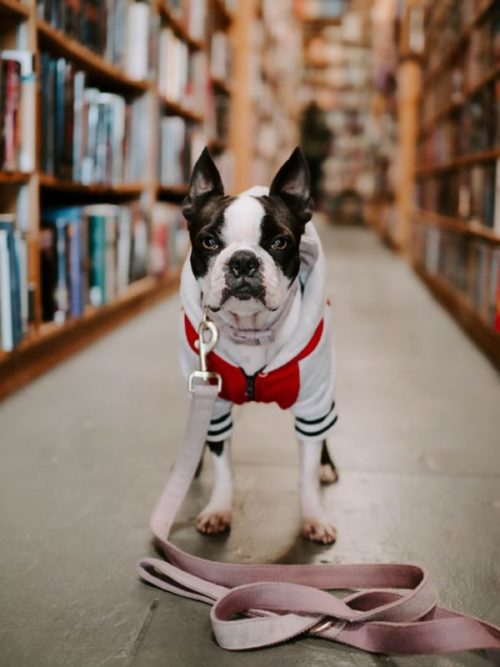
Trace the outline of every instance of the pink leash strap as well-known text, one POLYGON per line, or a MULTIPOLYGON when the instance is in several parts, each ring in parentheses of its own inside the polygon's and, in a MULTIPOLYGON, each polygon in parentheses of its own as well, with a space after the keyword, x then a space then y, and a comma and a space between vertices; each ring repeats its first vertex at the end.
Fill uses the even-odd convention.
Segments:
POLYGON ((138 565, 142 580, 169 592, 212 605, 210 616, 215 637, 221 647, 231 650, 242 650, 274 645, 301 635, 315 635, 374 653, 399 654, 436 654, 445 652, 482 649, 489 650, 491 659, 500 665, 500 628, 484 621, 437 606, 437 594, 425 569, 411 564, 280 565, 272 564, 254 565, 227 564, 208 560, 186 553, 169 541, 168 537, 177 512, 188 491, 202 454, 219 387, 211 383, 203 367, 193 385, 185 444, 151 516, 150 525, 155 541, 167 559, 143 558, 138 565), (356 590, 347 597, 339 598, 327 590, 356 590))

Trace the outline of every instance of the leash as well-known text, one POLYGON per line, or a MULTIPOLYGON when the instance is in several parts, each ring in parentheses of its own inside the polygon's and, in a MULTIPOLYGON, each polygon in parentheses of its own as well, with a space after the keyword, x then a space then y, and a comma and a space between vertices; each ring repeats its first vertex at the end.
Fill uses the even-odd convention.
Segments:
POLYGON ((438 606, 438 596, 426 570, 418 565, 404 564, 323 564, 319 565, 229 564, 208 560, 186 553, 169 541, 169 534, 179 508, 188 491, 203 451, 215 402, 222 385, 221 376, 208 370, 206 358, 218 341, 218 329, 204 314, 199 330, 199 352, 200 368, 190 376, 188 386, 191 396, 185 444, 149 521, 155 542, 166 558, 143 558, 138 565, 142 580, 171 593, 212 605, 210 616, 215 637, 221 647, 231 650, 243 650, 275 645, 301 635, 317 636, 374 653, 399 654, 436 654, 445 652, 484 649, 490 651, 490 658, 500 665, 500 628, 479 619, 438 606), (331 590, 356 590, 344 598, 335 596, 331 590))

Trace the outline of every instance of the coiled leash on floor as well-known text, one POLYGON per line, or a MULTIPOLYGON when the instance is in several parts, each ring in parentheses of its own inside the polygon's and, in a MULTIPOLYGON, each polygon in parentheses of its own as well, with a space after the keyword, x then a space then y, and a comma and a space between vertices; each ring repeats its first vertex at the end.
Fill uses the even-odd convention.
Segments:
POLYGON ((437 593, 426 570, 416 565, 403 564, 283 565, 228 564, 212 561, 188 554, 169 541, 169 534, 177 512, 187 493, 202 454, 215 402, 221 387, 221 376, 207 371, 206 358, 219 339, 217 328, 205 315, 199 327, 200 368, 189 377, 189 389, 192 394, 185 444, 152 514, 150 524, 155 541, 167 559, 145 558, 139 562, 139 572, 142 579, 166 591, 212 605, 211 618, 214 634, 220 646, 230 650, 242 650, 274 645, 301 635, 315 635, 374 653, 399 654, 434 654, 452 651, 487 649, 495 663, 500 657, 500 628, 478 619, 437 606, 437 593), (341 599, 329 592, 336 589, 358 591, 341 599))

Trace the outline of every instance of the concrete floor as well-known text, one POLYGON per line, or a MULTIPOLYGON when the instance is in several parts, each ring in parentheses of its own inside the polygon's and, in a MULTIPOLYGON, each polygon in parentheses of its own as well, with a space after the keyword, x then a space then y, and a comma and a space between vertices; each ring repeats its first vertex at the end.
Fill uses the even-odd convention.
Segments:
MULTIPOLYGON (((331 447, 341 475, 340 483, 325 490, 325 499, 338 528, 339 540, 331 549, 315 546, 298 539, 297 456, 290 417, 269 406, 249 406, 239 413, 234 442, 237 493, 234 526, 229 537, 206 538, 195 533, 193 519, 209 492, 210 467, 193 487, 177 524, 174 541, 195 553, 233 561, 327 562, 410 561, 427 565, 439 586, 443 603, 500 624, 500 388, 496 372, 424 289, 403 261, 388 253, 368 231, 325 229, 324 238, 329 257, 339 372, 338 404, 341 417, 331 447)), ((234 655, 219 648, 211 636, 207 606, 162 593, 141 583, 134 572, 138 558, 152 552, 147 525, 149 514, 182 440, 187 405, 176 357, 176 333, 179 303, 175 297, 144 314, 23 390, 0 406, 1 467, 0 472, 0 573, 2 603, 0 607, 0 667, 198 666, 343 665, 486 665, 480 652, 435 658, 389 658, 370 656, 311 637, 266 650, 234 655)))

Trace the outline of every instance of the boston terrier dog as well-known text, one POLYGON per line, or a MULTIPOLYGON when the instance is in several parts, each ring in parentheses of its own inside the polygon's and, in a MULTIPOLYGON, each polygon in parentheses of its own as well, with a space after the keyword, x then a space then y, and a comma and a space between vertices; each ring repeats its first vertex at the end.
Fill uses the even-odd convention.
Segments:
POLYGON ((274 177, 270 187, 257 186, 237 196, 225 195, 220 175, 206 147, 194 167, 187 196, 182 209, 187 222, 192 247, 182 271, 181 294, 183 313, 181 344, 181 364, 186 377, 198 366, 197 330, 204 312, 218 326, 220 336, 216 349, 208 355, 208 369, 222 375, 222 389, 217 401, 207 438, 207 444, 213 455, 215 482, 210 500, 197 518, 197 530, 207 534, 222 532, 230 528, 233 484, 230 461, 230 438, 232 430, 231 406, 249 401, 274 402, 293 413, 300 450, 300 490, 303 537, 326 544, 336 541, 336 531, 321 504, 320 483, 336 482, 337 474, 326 445, 326 439, 337 420, 334 396, 335 384, 329 310, 325 292, 325 262, 318 235, 311 221, 313 203, 310 193, 310 178, 307 164, 300 149, 296 148, 274 177))

